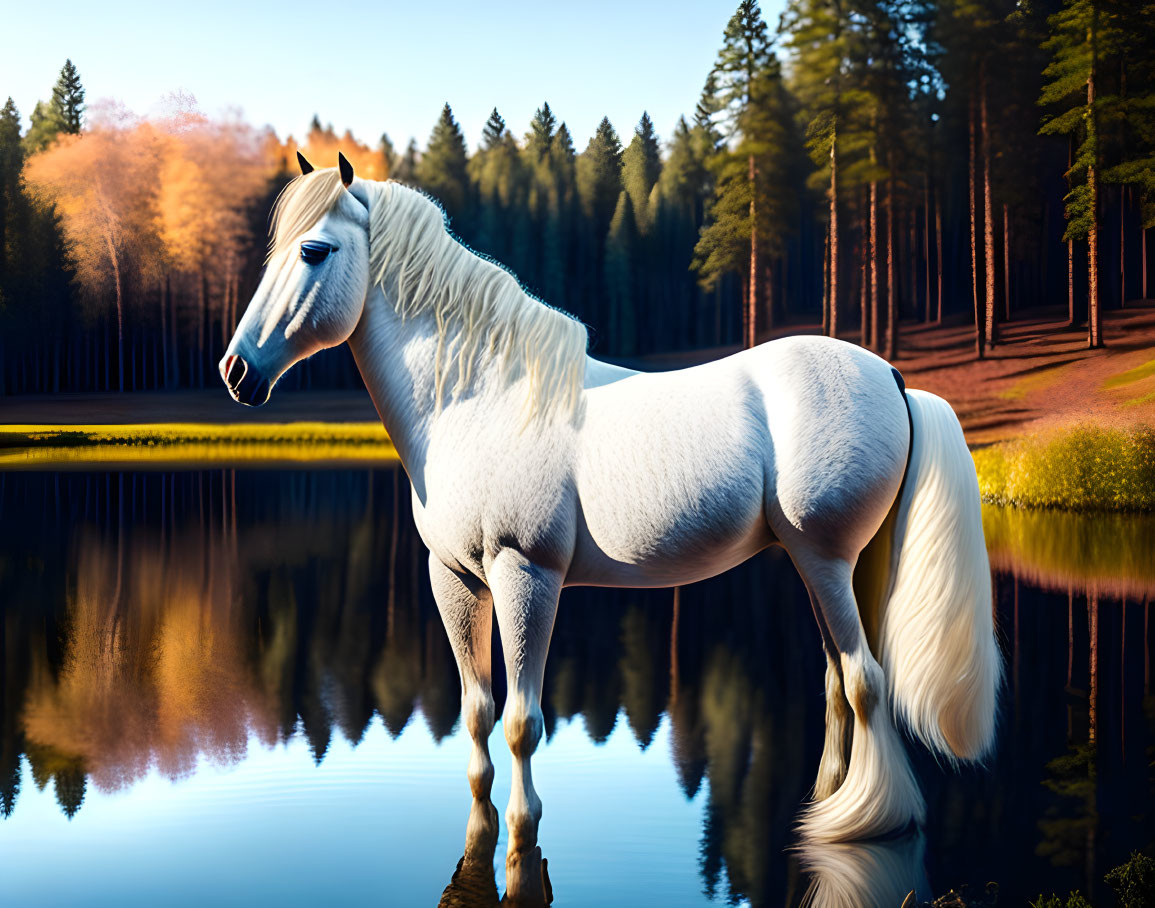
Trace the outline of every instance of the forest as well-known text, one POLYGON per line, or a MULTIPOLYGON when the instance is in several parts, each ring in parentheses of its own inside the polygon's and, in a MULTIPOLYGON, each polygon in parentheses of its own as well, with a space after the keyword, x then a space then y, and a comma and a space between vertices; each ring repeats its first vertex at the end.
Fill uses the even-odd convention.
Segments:
MULTIPOLYGON (((697 102, 663 140, 646 112, 625 136, 605 118, 582 150, 558 111, 543 102, 523 133, 493 109, 478 147, 470 149, 447 102, 424 145, 395 146, 386 133, 370 144, 314 119, 300 141, 230 116, 207 117, 188 94, 169 95, 163 113, 145 119, 106 99, 88 104, 78 66, 67 60, 49 97, 31 110, 28 129, 11 97, 0 111, 0 394, 195 388, 216 383, 215 366, 263 267, 266 212, 295 169, 295 151, 326 167, 343 150, 362 177, 404 181, 439 199, 460 241, 510 267, 529 292, 590 325, 592 354, 619 359, 755 343, 786 330, 822 331, 901 359, 903 325, 955 320, 973 324, 975 358, 999 348, 1001 326, 1030 310, 1051 307, 1093 347, 1102 345, 1101 313, 1148 297, 1148 230, 1155 222, 1155 3, 1117 0, 789 0, 778 23, 767 22, 755 0, 743 0, 721 32, 721 45, 697 102)), ((289 387, 353 387, 358 381, 351 357, 344 351, 320 354, 284 378, 289 387)))

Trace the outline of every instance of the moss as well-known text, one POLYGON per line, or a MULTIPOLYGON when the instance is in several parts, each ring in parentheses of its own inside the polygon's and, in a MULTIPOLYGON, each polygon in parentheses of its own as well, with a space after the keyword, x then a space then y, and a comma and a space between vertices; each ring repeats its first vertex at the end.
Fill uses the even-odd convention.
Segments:
POLYGON ((978 450, 973 454, 983 501, 1017 507, 1056 508, 1080 511, 1155 511, 1155 430, 1145 427, 1125 431, 1087 426, 1079 426, 1062 433, 1040 437, 1033 437, 978 450))

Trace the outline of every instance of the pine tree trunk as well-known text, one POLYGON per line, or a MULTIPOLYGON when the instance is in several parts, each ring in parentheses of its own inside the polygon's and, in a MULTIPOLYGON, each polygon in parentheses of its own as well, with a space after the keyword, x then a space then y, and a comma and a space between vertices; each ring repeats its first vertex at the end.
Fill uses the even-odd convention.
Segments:
POLYGON ((1148 278, 1147 255, 1147 229, 1142 227, 1140 231, 1141 249, 1141 296, 1143 300, 1147 299, 1148 278))
POLYGON ((1011 243, 1009 213, 1008 203, 1004 202, 1002 207, 1003 219, 1004 298, 1004 322, 1009 322, 1011 317, 1011 283, 1010 260, 1010 247, 1011 243))
POLYGON ((837 179, 837 162, 836 147, 837 135, 836 131, 832 136, 830 157, 831 171, 830 194, 830 227, 829 240, 830 246, 829 269, 829 333, 832 338, 838 336, 839 238, 837 179))
POLYGON ((968 164, 970 224, 970 239, 972 274, 972 288, 975 325, 975 346, 977 359, 984 358, 984 338, 983 321, 980 305, 978 282, 978 256, 976 210, 976 108, 973 88, 968 105, 968 123, 969 141, 968 164))
POLYGON ((1073 239, 1069 239, 1067 243, 1068 259, 1068 327, 1076 325, 1075 302, 1075 283, 1074 270, 1075 264, 1074 247, 1074 243, 1073 239))
POLYGON ((898 326, 896 283, 896 269, 894 243, 895 238, 894 187, 893 178, 888 178, 887 185, 887 321, 885 358, 892 361, 896 358, 898 326))
POLYGON ((881 345, 879 299, 879 261, 878 238, 878 207, 877 202, 878 186, 877 181, 871 181, 870 186, 870 209, 869 213, 870 223, 870 250, 871 264, 870 287, 870 306, 871 336, 870 347, 875 350, 880 349, 881 345))
POLYGON ((1098 153, 1099 149, 1095 100, 1095 84, 1097 64, 1097 32, 1098 6, 1093 6, 1088 38, 1092 53, 1091 64, 1087 81, 1087 113, 1092 136, 1091 141, 1092 153, 1087 172, 1088 200, 1091 216, 1088 237, 1088 346, 1093 349, 1102 345, 1100 330, 1098 238, 1099 231, 1098 213, 1098 153))
POLYGON ((996 344, 996 289, 993 206, 991 172, 991 147, 988 110, 986 64, 985 59, 980 67, 980 104, 984 207, 984 257, 985 279, 985 330, 988 349, 993 349, 996 344))
POLYGON ((755 346, 757 301, 758 271, 756 200, 755 161, 753 154, 748 156, 748 176, 751 192, 750 211, 751 223, 750 246, 749 287, 745 317, 745 327, 744 345, 748 348, 755 346))
MULTIPOLYGON (((1075 279, 1074 274, 1075 260, 1073 239, 1067 239, 1068 265, 1068 327, 1072 327, 1076 324, 1075 303, 1075 279)), ((1067 172, 1069 173, 1073 165, 1073 157, 1074 141, 1073 137, 1068 140, 1068 153, 1067 172)), ((1066 179, 1068 192, 1072 191, 1071 182, 1069 175, 1066 179)))
POLYGON ((936 266, 937 280, 936 299, 937 305, 936 324, 941 324, 943 317, 943 239, 941 205, 941 194, 936 188, 935 197, 935 222, 936 244, 936 266))

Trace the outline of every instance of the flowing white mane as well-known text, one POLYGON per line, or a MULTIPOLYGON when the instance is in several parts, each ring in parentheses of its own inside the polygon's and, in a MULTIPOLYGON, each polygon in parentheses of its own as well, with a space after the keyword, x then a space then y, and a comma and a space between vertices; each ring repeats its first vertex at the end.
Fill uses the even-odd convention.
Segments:
MULTIPOLYGON (((371 285, 390 283, 387 295, 401 318, 432 314, 438 331, 435 395, 440 406, 447 376, 456 366, 452 395, 466 390, 475 365, 483 356, 493 356, 507 381, 528 377, 530 411, 536 415, 557 412, 574 413, 583 383, 588 336, 584 324, 528 295, 509 271, 470 250, 449 233, 441 207, 426 195, 395 182, 362 181, 370 196, 369 263, 371 285)), ((324 216, 345 192, 336 169, 325 169, 294 179, 279 196, 272 215, 269 259, 275 257, 324 216)))

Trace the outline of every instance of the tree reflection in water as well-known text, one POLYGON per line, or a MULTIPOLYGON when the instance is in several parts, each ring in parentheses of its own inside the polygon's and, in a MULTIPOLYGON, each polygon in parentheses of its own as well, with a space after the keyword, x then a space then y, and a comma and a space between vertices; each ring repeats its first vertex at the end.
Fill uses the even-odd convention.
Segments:
MULTIPOLYGON (((822 746, 824 664, 805 590, 786 557, 772 551, 717 579, 675 591, 569 590, 564 594, 548 662, 543 706, 549 735, 560 720, 579 720, 592 741, 604 742, 621 720, 642 749, 650 746, 664 721, 682 792, 704 805, 699 854, 703 889, 717 900, 770 904, 849 905, 925 887, 925 871, 939 889, 996 879, 1006 899, 1078 887, 1093 891, 1104 870, 1153 840, 1148 811, 1155 716, 1150 690, 1148 598, 1154 587, 1150 522, 1112 518, 1108 525, 988 511, 999 625, 1010 669, 1003 701, 1000 749, 989 772, 946 773, 923 755, 919 767, 931 819, 925 836, 817 849, 796 841, 792 828, 822 746)), ((0 574, 3 689, 0 693, 0 815, 18 809, 22 759, 40 789, 51 783, 61 808, 69 817, 81 809, 89 785, 106 792, 131 785, 150 771, 181 779, 203 759, 225 765, 300 733, 320 764, 334 734, 358 744, 377 715, 393 737, 419 719, 438 741, 454 732, 461 703, 457 672, 423 573, 425 553, 410 523, 408 482, 396 472, 214 473, 0 474, 0 574)), ((444 905, 495 903, 496 814, 470 817, 464 857, 442 898, 444 905)), ((505 692, 500 671, 495 679, 498 715, 505 692)))

